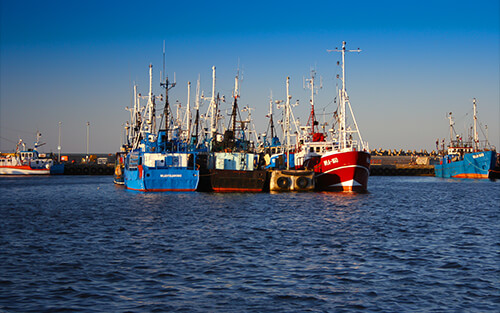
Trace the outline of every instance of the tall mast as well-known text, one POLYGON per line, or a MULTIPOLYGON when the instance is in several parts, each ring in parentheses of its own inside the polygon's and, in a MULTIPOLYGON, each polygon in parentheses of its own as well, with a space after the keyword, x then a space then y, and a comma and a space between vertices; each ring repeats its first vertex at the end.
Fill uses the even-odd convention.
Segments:
POLYGON ((131 129, 130 131, 128 141, 129 139, 129 143, 133 141, 134 140, 137 133, 138 128, 138 126, 139 128, 137 115, 139 111, 138 105, 139 107, 138 100, 137 90, 137 86, 134 82, 134 107, 132 112, 131 113, 131 129))
POLYGON ((187 108, 186 114, 187 118, 187 139, 189 142, 190 138, 190 129, 191 125, 190 124, 191 120, 190 103, 190 98, 191 82, 188 81, 188 91, 187 108))
POLYGON ((160 86, 164 88, 165 88, 165 104, 163 113, 165 120, 165 138, 164 142, 168 141, 169 129, 169 104, 168 91, 176 85, 175 72, 174 75, 174 82, 172 83, 169 82, 168 75, 166 75, 165 66, 165 44, 164 42, 163 53, 163 74, 161 75, 165 75, 165 80, 164 82, 160 82, 160 86))
POLYGON ((287 169, 290 169, 290 150, 289 152, 290 146, 290 100, 292 96, 289 93, 289 82, 290 78, 288 76, 286 80, 286 85, 287 97, 285 109, 285 122, 286 142, 286 148, 285 148, 287 159, 287 169))
POLYGON ((233 136, 237 135, 236 134, 235 132, 236 130, 236 121, 238 109, 237 102, 238 97, 239 99, 239 95, 238 74, 235 78, 235 83, 234 96, 233 94, 234 99, 232 113, 231 117, 232 119, 232 126, 233 136))
POLYGON ((270 119, 271 137, 271 143, 274 136, 274 130, 273 113, 273 103, 272 92, 271 94, 270 100, 270 104, 269 115, 270 119))
POLYGON ((450 131, 450 145, 452 145, 453 139, 453 128, 454 122, 452 118, 452 112, 450 112, 448 117, 449 121, 450 131))
POLYGON ((196 141, 196 145, 198 142, 198 136, 199 118, 199 114, 200 96, 200 74, 197 81, 196 94, 196 110, 195 127, 196 127, 195 131, 196 141))
POLYGON ((362 52, 359 48, 355 50, 346 50, 346 41, 342 41, 342 50, 337 49, 333 50, 326 50, 329 52, 342 52, 342 62, 341 66, 342 70, 342 89, 340 93, 340 123, 340 131, 339 129, 341 149, 345 149, 347 146, 347 141, 346 118, 346 103, 348 100, 346 89, 346 83, 345 60, 345 52, 362 52))
POLYGON ((315 132, 316 134, 315 127, 317 122, 316 120, 314 106, 314 96, 317 92, 317 90, 315 89, 322 88, 321 83, 319 87, 316 87, 314 83, 315 79, 316 73, 313 69, 311 72, 311 78, 306 80, 305 80, 308 84, 308 88, 312 89, 311 90, 311 97, 310 101, 311 105, 311 111, 307 125, 311 125, 311 132, 312 136, 315 132))
POLYGON ((477 109, 476 100, 477 99, 473 98, 473 117, 474 121, 473 128, 474 151, 477 151, 478 149, 478 142, 479 142, 477 130, 477 109))
POLYGON ((217 113, 216 110, 216 97, 215 93, 216 73, 216 68, 214 65, 212 68, 213 73, 212 76, 213 83, 212 86, 212 95, 210 107, 211 107, 211 135, 213 139, 215 139, 216 127, 216 118, 215 114, 217 113))
POLYGON ((150 64, 149 67, 150 85, 149 85, 148 106, 148 115, 147 124, 148 130, 146 130, 150 133, 154 133, 156 128, 155 127, 155 120, 156 122, 154 104, 152 86, 153 77, 152 70, 152 64, 150 64))

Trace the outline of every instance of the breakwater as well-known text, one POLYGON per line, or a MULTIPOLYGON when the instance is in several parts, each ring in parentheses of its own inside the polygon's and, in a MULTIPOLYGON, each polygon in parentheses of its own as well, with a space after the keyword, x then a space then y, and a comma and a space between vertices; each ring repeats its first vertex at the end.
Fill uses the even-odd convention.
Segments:
POLYGON ((381 156, 371 155, 370 176, 434 176, 434 165, 437 161, 435 157, 426 156, 402 155, 388 156, 381 156))
POLYGON ((114 171, 114 164, 97 164, 75 163, 67 163, 64 167, 64 175, 113 175, 114 171))

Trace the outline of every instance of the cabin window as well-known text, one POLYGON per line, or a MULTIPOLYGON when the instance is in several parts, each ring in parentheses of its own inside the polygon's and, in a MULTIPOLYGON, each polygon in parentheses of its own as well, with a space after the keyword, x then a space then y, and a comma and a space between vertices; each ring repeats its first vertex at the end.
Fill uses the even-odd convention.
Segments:
POLYGON ((314 152, 314 147, 310 147, 310 152, 314 152))
POLYGON ((320 147, 316 147, 316 152, 320 152, 321 148, 320 147))

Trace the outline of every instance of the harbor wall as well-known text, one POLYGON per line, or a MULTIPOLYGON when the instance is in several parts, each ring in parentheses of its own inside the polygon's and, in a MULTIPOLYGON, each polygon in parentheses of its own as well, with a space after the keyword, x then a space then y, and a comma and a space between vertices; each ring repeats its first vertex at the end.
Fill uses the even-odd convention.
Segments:
POLYGON ((370 176, 434 176, 434 165, 437 161, 437 158, 430 156, 417 156, 413 155, 397 156, 377 156, 371 155, 370 172, 370 176))

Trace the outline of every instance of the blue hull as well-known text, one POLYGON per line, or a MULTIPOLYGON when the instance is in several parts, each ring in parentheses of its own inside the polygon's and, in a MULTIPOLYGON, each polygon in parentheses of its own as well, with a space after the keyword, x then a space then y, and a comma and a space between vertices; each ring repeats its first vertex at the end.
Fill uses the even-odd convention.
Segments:
POLYGON ((162 191, 195 191, 197 188, 199 180, 199 171, 194 169, 176 168, 167 168, 163 169, 153 168, 149 168, 145 166, 134 169, 125 169, 124 174, 124 179, 125 187, 128 189, 140 191, 151 191, 155 192, 162 191))
POLYGON ((494 168, 496 161, 496 151, 482 151, 480 152, 468 153, 464 155, 463 159, 459 160, 454 160, 452 156, 446 156, 441 159, 441 164, 435 166, 435 176, 445 178, 488 178, 491 170, 494 168))
POLYGON ((59 163, 57 164, 53 164, 50 169, 50 173, 51 175, 64 174, 64 163, 59 163))

